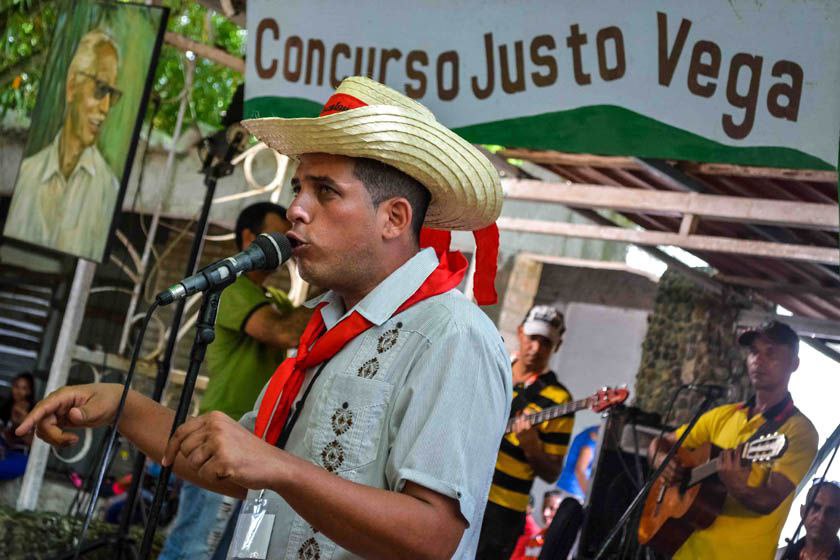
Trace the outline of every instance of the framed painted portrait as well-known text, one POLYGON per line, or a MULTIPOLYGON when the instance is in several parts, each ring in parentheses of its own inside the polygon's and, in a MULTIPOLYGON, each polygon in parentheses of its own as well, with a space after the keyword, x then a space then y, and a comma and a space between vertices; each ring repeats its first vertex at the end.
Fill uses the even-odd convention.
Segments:
POLYGON ((139 4, 64 0, 61 7, 41 83, 3 234, 8 237, 59 252, 98 262, 105 259, 126 188, 168 16, 167 8, 139 4))

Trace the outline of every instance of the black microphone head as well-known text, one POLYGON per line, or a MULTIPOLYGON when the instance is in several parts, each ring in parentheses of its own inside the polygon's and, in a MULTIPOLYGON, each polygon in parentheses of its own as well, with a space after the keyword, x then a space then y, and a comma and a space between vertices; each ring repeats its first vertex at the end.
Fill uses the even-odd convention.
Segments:
POLYGON ((260 268, 266 270, 273 270, 290 258, 292 251, 291 245, 286 236, 280 233, 261 233, 253 242, 256 246, 260 248, 265 256, 265 260, 264 265, 260 268))

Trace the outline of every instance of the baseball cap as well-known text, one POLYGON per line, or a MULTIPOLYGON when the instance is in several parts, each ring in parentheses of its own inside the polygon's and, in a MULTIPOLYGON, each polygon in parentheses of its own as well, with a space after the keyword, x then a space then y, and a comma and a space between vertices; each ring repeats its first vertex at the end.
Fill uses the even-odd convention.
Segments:
POLYGON ((789 346, 798 352, 799 342, 799 338, 795 331, 788 325, 779 321, 771 320, 744 332, 738 337, 739 344, 743 346, 750 346, 757 337, 762 336, 776 344, 781 344, 789 346))
POLYGON ((549 339, 553 345, 559 343, 565 330, 564 316, 557 308, 546 305, 535 305, 528 313, 522 325, 523 331, 526 335, 538 335, 543 336, 549 339))

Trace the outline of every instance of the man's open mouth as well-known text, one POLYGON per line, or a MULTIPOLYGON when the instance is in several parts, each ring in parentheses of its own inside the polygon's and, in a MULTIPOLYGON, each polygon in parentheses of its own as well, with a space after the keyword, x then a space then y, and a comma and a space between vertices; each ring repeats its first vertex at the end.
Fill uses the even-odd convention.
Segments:
POLYGON ((288 233, 287 238, 293 250, 294 250, 306 244, 306 243, 299 238, 293 233, 288 233))

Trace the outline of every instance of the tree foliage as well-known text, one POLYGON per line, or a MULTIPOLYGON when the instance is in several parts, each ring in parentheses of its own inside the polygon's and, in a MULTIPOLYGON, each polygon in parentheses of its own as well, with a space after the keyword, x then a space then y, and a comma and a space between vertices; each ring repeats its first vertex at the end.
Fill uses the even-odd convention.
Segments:
MULTIPOLYGON (((34 109, 44 61, 59 11, 68 0, 0 0, 0 54, 0 121, 10 109, 28 117, 34 109)), ((246 31, 221 15, 206 9, 198 3, 185 0, 168 0, 160 3, 171 8, 167 29, 196 41, 214 46, 237 56, 245 56, 246 31)), ((190 107, 185 117, 185 126, 197 122, 217 128, 234 91, 244 78, 240 73, 202 58, 197 58, 190 107)), ((177 99, 184 85, 187 60, 184 53, 164 43, 157 67, 153 91, 162 101, 154 119, 154 127, 171 135, 174 129, 178 107, 177 99)), ((152 117, 150 108, 147 119, 152 117)))

